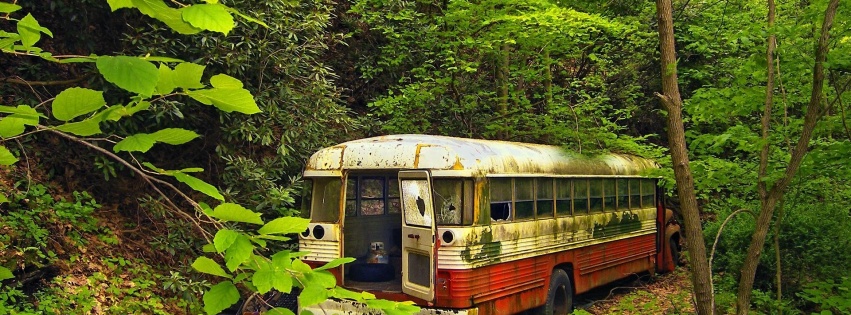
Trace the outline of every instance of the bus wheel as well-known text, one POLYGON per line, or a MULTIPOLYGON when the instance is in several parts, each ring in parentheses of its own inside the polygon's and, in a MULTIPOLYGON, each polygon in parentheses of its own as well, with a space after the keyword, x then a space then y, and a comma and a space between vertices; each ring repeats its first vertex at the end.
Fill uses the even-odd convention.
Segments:
POLYGON ((669 241, 671 256, 672 261, 675 267, 680 265, 680 261, 681 251, 679 243, 677 238, 671 237, 669 241))
POLYGON ((555 269, 552 274, 549 287, 546 304, 538 309, 536 313, 542 315, 562 315, 571 314, 573 310, 573 292, 571 283, 569 277, 565 271, 561 269, 555 269))

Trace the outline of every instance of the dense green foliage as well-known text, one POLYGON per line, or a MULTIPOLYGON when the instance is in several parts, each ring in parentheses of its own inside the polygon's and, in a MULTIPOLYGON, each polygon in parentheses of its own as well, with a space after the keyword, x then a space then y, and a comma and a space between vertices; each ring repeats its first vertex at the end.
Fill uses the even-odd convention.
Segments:
MULTIPOLYGON (((284 290, 302 285, 292 279, 313 272, 302 268, 295 252, 281 251, 282 232, 303 230, 302 222, 277 220, 294 214, 300 192, 299 175, 307 156, 317 148, 356 137, 393 133, 424 133, 557 144, 585 153, 623 151, 657 158, 667 167, 663 121, 658 112, 659 68, 653 2, 643 1, 426 1, 230 1, 184 4, 150 0, 68 1, 0 3, 4 24, 0 25, 0 113, 0 161, 18 182, 27 168, 38 169, 42 179, 84 192, 62 196, 46 192, 45 185, 16 183, 0 195, 0 306, 14 304, 14 311, 94 312, 95 302, 110 304, 117 313, 200 312, 203 292, 226 298, 207 311, 223 308, 246 291, 284 290), (96 264, 113 267, 86 276, 88 284, 111 288, 122 303, 100 301, 94 291, 72 295, 59 289, 69 274, 47 275, 41 289, 25 292, 17 279, 25 269, 56 266, 73 258, 57 252, 48 235, 59 227, 67 237, 59 248, 90 248, 92 238, 110 246, 121 237, 94 215, 99 207, 88 194, 120 208, 114 215, 132 219, 134 228, 157 230, 150 244, 181 266, 179 273, 165 275, 156 263, 109 256, 96 264), (174 212, 164 197, 146 187, 132 165, 192 192, 194 200, 228 200, 207 212, 219 229, 208 228, 212 255, 197 258, 207 241, 188 218, 174 212), (44 130, 48 128, 91 139, 91 143, 133 163, 129 166, 44 130), (299 271, 287 280, 264 281, 264 275, 282 268, 299 271), (214 276, 204 279, 189 275, 191 267, 214 276), (136 288, 109 277, 118 275, 131 279, 136 288)), ((725 217, 738 209, 759 210, 758 181, 775 182, 787 165, 810 96, 814 42, 827 0, 779 3, 777 26, 768 30, 764 1, 675 1, 675 27, 688 140, 697 191, 705 221, 706 241, 711 245, 725 217), (766 97, 766 39, 769 32, 778 35, 775 98, 768 142, 760 140, 760 120, 766 97), (768 177, 757 176, 761 146, 770 144, 768 177)), ((817 128, 807 158, 776 215, 781 266, 775 262, 776 247, 767 242, 757 275, 754 310, 769 313, 782 306, 786 312, 847 311, 847 285, 851 268, 851 219, 850 214, 851 96, 846 91, 851 83, 851 4, 842 1, 830 43, 825 100, 830 106, 817 128), (782 270, 783 302, 776 302, 774 274, 782 270)), ((753 216, 741 214, 729 223, 720 237, 713 266, 720 310, 728 310, 754 224, 753 216)), ((307 298, 317 301, 329 294, 358 298, 347 291, 310 291, 307 298)), ((312 282, 323 288, 331 286, 329 276, 319 270, 312 282)), ((192 210, 194 201, 181 201, 176 206, 192 210)), ((671 168, 661 170, 671 188, 671 168)))

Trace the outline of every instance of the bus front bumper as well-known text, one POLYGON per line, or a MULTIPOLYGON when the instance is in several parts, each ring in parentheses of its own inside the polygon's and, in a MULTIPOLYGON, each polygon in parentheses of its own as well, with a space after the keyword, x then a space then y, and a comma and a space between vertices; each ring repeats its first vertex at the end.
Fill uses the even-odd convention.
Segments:
MULTIPOLYGON (((340 314, 345 315, 383 315, 384 313, 379 310, 368 308, 365 304, 353 301, 337 300, 330 300, 330 299, 320 304, 300 309, 300 312, 306 310, 311 312, 315 315, 336 315, 340 314)), ((438 309, 421 307, 421 311, 415 314, 419 315, 478 315, 478 308, 462 309, 438 309)))

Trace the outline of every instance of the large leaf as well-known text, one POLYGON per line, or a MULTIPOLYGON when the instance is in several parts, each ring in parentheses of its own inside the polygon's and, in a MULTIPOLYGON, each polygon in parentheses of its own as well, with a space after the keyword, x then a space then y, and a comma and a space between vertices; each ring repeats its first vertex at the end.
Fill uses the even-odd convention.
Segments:
POLYGON ((2 146, 0 146, 0 165, 11 165, 17 162, 18 160, 6 147, 2 146))
POLYGON ((38 22, 31 14, 28 14, 18 22, 17 26, 17 30, 21 37, 21 43, 25 48, 29 48, 33 45, 40 40, 41 33, 44 33, 52 37, 52 34, 49 29, 40 26, 38 22))
POLYGON ((239 89, 243 87, 243 83, 237 79, 232 77, 225 74, 217 74, 210 78, 210 82, 213 87, 218 88, 226 89, 227 88, 239 89))
POLYGON ((327 289, 326 291, 322 286, 310 285, 305 287, 299 295, 298 299, 300 307, 305 307, 315 305, 325 301, 328 297, 327 289))
POLYGON ((255 247, 248 238, 248 237, 242 234, 238 234, 233 242, 225 252, 226 267, 232 272, 249 259, 255 247))
POLYGON ((56 97, 52 104, 53 116, 57 119, 64 121, 68 121, 79 116, 93 112, 106 105, 102 92, 84 88, 75 87, 64 90, 56 97))
POLYGON ((157 142, 161 142, 173 145, 178 145, 186 143, 200 136, 192 131, 179 128, 166 128, 153 133, 151 135, 157 142))
POLYGON ((224 203, 217 206, 210 215, 215 218, 228 222, 241 222, 262 225, 263 223, 259 213, 249 210, 237 204, 231 203, 224 203))
POLYGON ((223 111, 227 112, 231 112, 235 111, 247 114, 252 114, 259 113, 260 109, 256 104, 253 97, 248 90, 242 89, 231 89, 214 88, 210 89, 189 91, 188 95, 202 103, 209 105, 211 104, 223 111))
POLYGON ((218 191, 215 187, 199 179, 181 172, 175 172, 174 177, 179 181, 184 183, 188 185, 195 190, 205 194, 218 200, 224 201, 224 198, 218 191))
POLYGON ((225 271, 218 263, 211 259, 203 256, 196 259, 191 266, 196 270, 200 272, 227 278, 231 277, 225 271))
POLYGON ((13 112, 13 114, 5 117, 0 120, 0 136, 5 137, 11 137, 22 134, 25 130, 25 126, 28 125, 33 126, 38 125, 39 121, 40 115, 36 110, 29 106, 25 105, 20 105, 17 107, 9 107, 3 106, 0 111, 9 112, 13 112))
POLYGON ((0 267, 0 281, 8 279, 14 278, 14 276, 10 270, 5 267, 1 266, 0 267))
POLYGON ((314 271, 318 271, 331 269, 339 266, 343 264, 348 263, 355 261, 355 259, 350 257, 344 257, 340 258, 337 258, 329 262, 324 265, 314 269, 314 271))
POLYGON ((113 151, 116 152, 126 151, 127 152, 146 152, 152 148, 155 143, 155 138, 148 134, 141 133, 129 136, 119 142, 113 147, 113 151))
POLYGON ((159 72, 156 66, 152 63, 136 57, 124 56, 104 56, 98 58, 96 65, 98 69, 105 79, 110 82, 125 90, 139 94, 146 97, 150 97, 153 93, 157 85, 159 72))
POLYGON ((234 28, 234 22, 233 18, 224 5, 218 4, 196 4, 182 9, 183 13, 182 15, 184 20, 193 26, 198 28, 222 33, 226 35, 234 28))
POLYGON ((228 229, 220 229, 216 234, 213 241, 216 252, 221 253, 230 247, 237 239, 240 234, 238 232, 228 229))
POLYGON ((156 18, 159 13, 168 9, 170 9, 163 0, 131 0, 132 5, 138 9, 142 13, 152 18, 156 18))
POLYGON ((206 87, 201 82, 201 80, 205 66, 192 63, 179 63, 173 70, 173 75, 172 79, 174 84, 178 87, 185 89, 198 89, 206 87))
POLYGON ((184 20, 182 10, 183 12, 184 8, 178 9, 169 8, 158 12, 156 18, 167 25, 173 30, 180 34, 189 35, 200 33, 202 29, 194 27, 193 25, 184 20))
POLYGON ((71 133, 75 135, 84 137, 102 133, 99 127, 99 120, 95 119, 88 119, 78 122, 68 123, 54 127, 58 130, 65 132, 71 133))
POLYGON ((109 4, 111 11, 115 11, 122 8, 132 8, 133 6, 132 1, 130 0, 107 0, 108 5, 109 4))
POLYGON ((21 6, 15 4, 3 2, 0 2, 0 13, 9 13, 17 11, 21 9, 21 6))
POLYGON ((161 63, 158 68, 158 79, 156 89, 157 94, 162 95, 168 94, 172 92, 177 87, 174 83, 173 78, 173 70, 165 64, 161 63))
POLYGON ((264 234, 279 234, 298 233, 303 231, 307 228, 310 221, 309 219, 294 217, 282 217, 271 221, 259 229, 257 233, 264 234))
POLYGON ((207 314, 210 315, 218 314, 232 305, 238 302, 240 297, 239 291, 233 283, 229 281, 224 281, 213 286, 203 295, 204 309, 207 314))
POLYGON ((267 262, 263 262, 259 264, 260 268, 255 272, 252 278, 252 284, 257 288, 259 293, 264 294, 271 290, 273 288, 283 293, 287 293, 291 292, 293 284, 292 276, 287 271, 267 262))

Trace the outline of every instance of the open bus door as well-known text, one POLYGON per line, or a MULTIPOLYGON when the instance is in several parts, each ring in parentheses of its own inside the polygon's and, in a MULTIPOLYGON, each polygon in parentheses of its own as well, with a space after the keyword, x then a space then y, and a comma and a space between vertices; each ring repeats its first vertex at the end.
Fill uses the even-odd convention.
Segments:
POLYGON ((400 171, 398 175, 402 205, 402 292, 429 302, 434 300, 435 257, 436 233, 430 174, 426 171, 400 171))

